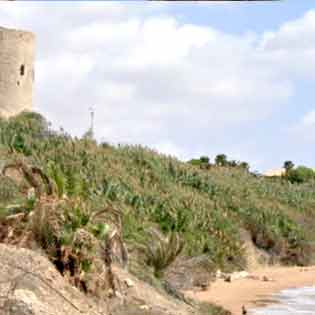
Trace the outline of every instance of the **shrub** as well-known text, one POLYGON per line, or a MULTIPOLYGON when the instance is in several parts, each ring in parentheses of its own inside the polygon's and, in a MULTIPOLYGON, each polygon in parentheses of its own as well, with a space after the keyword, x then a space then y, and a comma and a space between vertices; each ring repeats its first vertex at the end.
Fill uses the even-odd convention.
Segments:
POLYGON ((286 174, 291 170, 294 168, 294 163, 291 161, 285 161, 283 165, 284 170, 285 168, 286 174))
POLYGON ((17 185, 14 181, 14 180, 6 176, 0 175, 0 203, 12 202, 12 201, 17 199, 17 197, 19 194, 19 189, 17 185))
POLYGON ((151 229, 148 240, 144 246, 145 254, 147 258, 147 263, 154 268, 154 273, 156 277, 160 277, 163 275, 163 271, 173 262, 183 249, 184 245, 183 241, 176 232, 172 232, 166 237, 156 230, 155 229, 151 229))
POLYGON ((304 183, 312 180, 315 179, 315 174, 313 170, 304 166, 300 166, 295 169, 290 169, 286 174, 286 178, 292 183, 304 183))
POLYGON ((227 166, 228 164, 227 156, 224 154, 218 154, 215 159, 215 164, 218 166, 227 166))

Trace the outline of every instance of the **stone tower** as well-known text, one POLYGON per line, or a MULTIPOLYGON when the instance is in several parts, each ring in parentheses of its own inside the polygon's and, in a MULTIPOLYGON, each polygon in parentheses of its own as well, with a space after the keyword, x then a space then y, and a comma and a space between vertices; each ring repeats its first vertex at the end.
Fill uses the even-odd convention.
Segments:
POLYGON ((32 33, 0 27, 0 116, 9 117, 15 115, 24 110, 32 110, 33 89, 34 77, 34 63, 35 37, 32 33))

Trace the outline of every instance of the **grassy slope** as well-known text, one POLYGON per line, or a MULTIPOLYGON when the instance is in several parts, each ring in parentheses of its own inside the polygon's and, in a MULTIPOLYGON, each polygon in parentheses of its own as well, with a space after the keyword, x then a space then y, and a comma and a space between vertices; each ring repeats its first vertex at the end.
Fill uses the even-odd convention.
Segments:
MULTIPOLYGON (((208 170, 201 170, 196 167, 162 155, 148 149, 136 146, 126 146, 114 147, 107 145, 98 145, 91 140, 73 139, 65 134, 48 132, 46 121, 36 114, 22 114, 8 122, 0 122, 1 131, 0 135, 2 162, 23 159, 29 164, 42 168, 55 182, 59 195, 78 196, 86 201, 92 209, 99 210, 104 204, 109 202, 124 212, 123 224, 125 239, 131 244, 144 240, 148 227, 154 226, 165 232, 177 230, 185 241, 185 250, 188 255, 208 254, 215 266, 227 269, 240 267, 245 264, 239 232, 241 227, 249 230, 254 240, 258 246, 267 250, 285 263, 310 264, 310 245, 314 237, 313 226, 315 219, 315 183, 295 185, 284 182, 257 177, 242 170, 223 168, 212 168, 208 170)), ((1 179, 0 184, 0 201, 3 209, 7 203, 17 202, 17 193, 11 193, 8 185, 1 179)))

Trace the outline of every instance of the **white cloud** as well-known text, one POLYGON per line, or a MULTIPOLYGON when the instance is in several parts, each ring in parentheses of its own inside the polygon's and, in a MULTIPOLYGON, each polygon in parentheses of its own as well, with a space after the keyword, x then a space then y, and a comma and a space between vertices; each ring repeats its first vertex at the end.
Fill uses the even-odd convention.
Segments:
POLYGON ((302 78, 313 78, 315 71, 315 12, 311 11, 299 20, 286 23, 276 31, 263 34, 247 34, 243 36, 228 34, 207 26, 181 23, 163 12, 163 6, 124 5, 113 3, 61 3, 57 5, 32 3, 12 3, 0 5, 0 20, 5 25, 32 29, 38 36, 37 87, 36 107, 48 115, 55 125, 61 125, 75 134, 82 134, 89 125, 88 108, 93 105, 96 111, 96 130, 98 137, 114 142, 140 143, 159 148, 163 151, 185 156, 204 150, 205 154, 213 150, 214 137, 221 136, 223 143, 230 134, 227 129, 241 128, 246 124, 265 120, 287 103, 296 90, 296 80, 302 78))
POLYGON ((189 159, 189 155, 188 157, 186 152, 185 152, 180 148, 173 143, 168 141, 164 141, 166 142, 160 142, 155 144, 153 148, 157 150, 157 151, 167 155, 175 157, 182 160, 187 160, 189 159))
POLYGON ((303 117, 302 124, 306 126, 315 126, 315 110, 313 110, 309 112, 303 117))
POLYGON ((304 114, 302 118, 293 126, 289 129, 289 134, 292 136, 296 137, 300 141, 304 141, 313 143, 315 139, 315 109, 313 109, 304 114))
POLYGON ((270 55, 278 65, 278 68, 285 72, 291 77, 293 76, 301 78, 308 78, 315 79, 315 44, 314 40, 315 28, 315 9, 307 12, 304 16, 294 21, 290 21, 284 24, 276 31, 270 32, 266 32, 261 43, 261 49, 270 55))
POLYGON ((284 24, 275 32, 265 32, 262 45, 265 49, 272 50, 287 50, 292 52, 294 50, 314 50, 314 43, 315 21, 315 10, 313 10, 308 12, 302 17, 294 21, 290 21, 284 24))

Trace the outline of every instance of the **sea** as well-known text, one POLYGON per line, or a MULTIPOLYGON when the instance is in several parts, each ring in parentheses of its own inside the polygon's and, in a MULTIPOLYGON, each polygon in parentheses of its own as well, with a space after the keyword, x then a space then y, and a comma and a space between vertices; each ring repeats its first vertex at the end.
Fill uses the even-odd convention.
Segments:
POLYGON ((249 310, 249 315, 297 315, 301 314, 306 315, 315 315, 315 287, 306 287, 302 288, 297 288, 284 290, 272 296, 272 301, 276 302, 264 307, 258 307, 254 309, 249 310))

